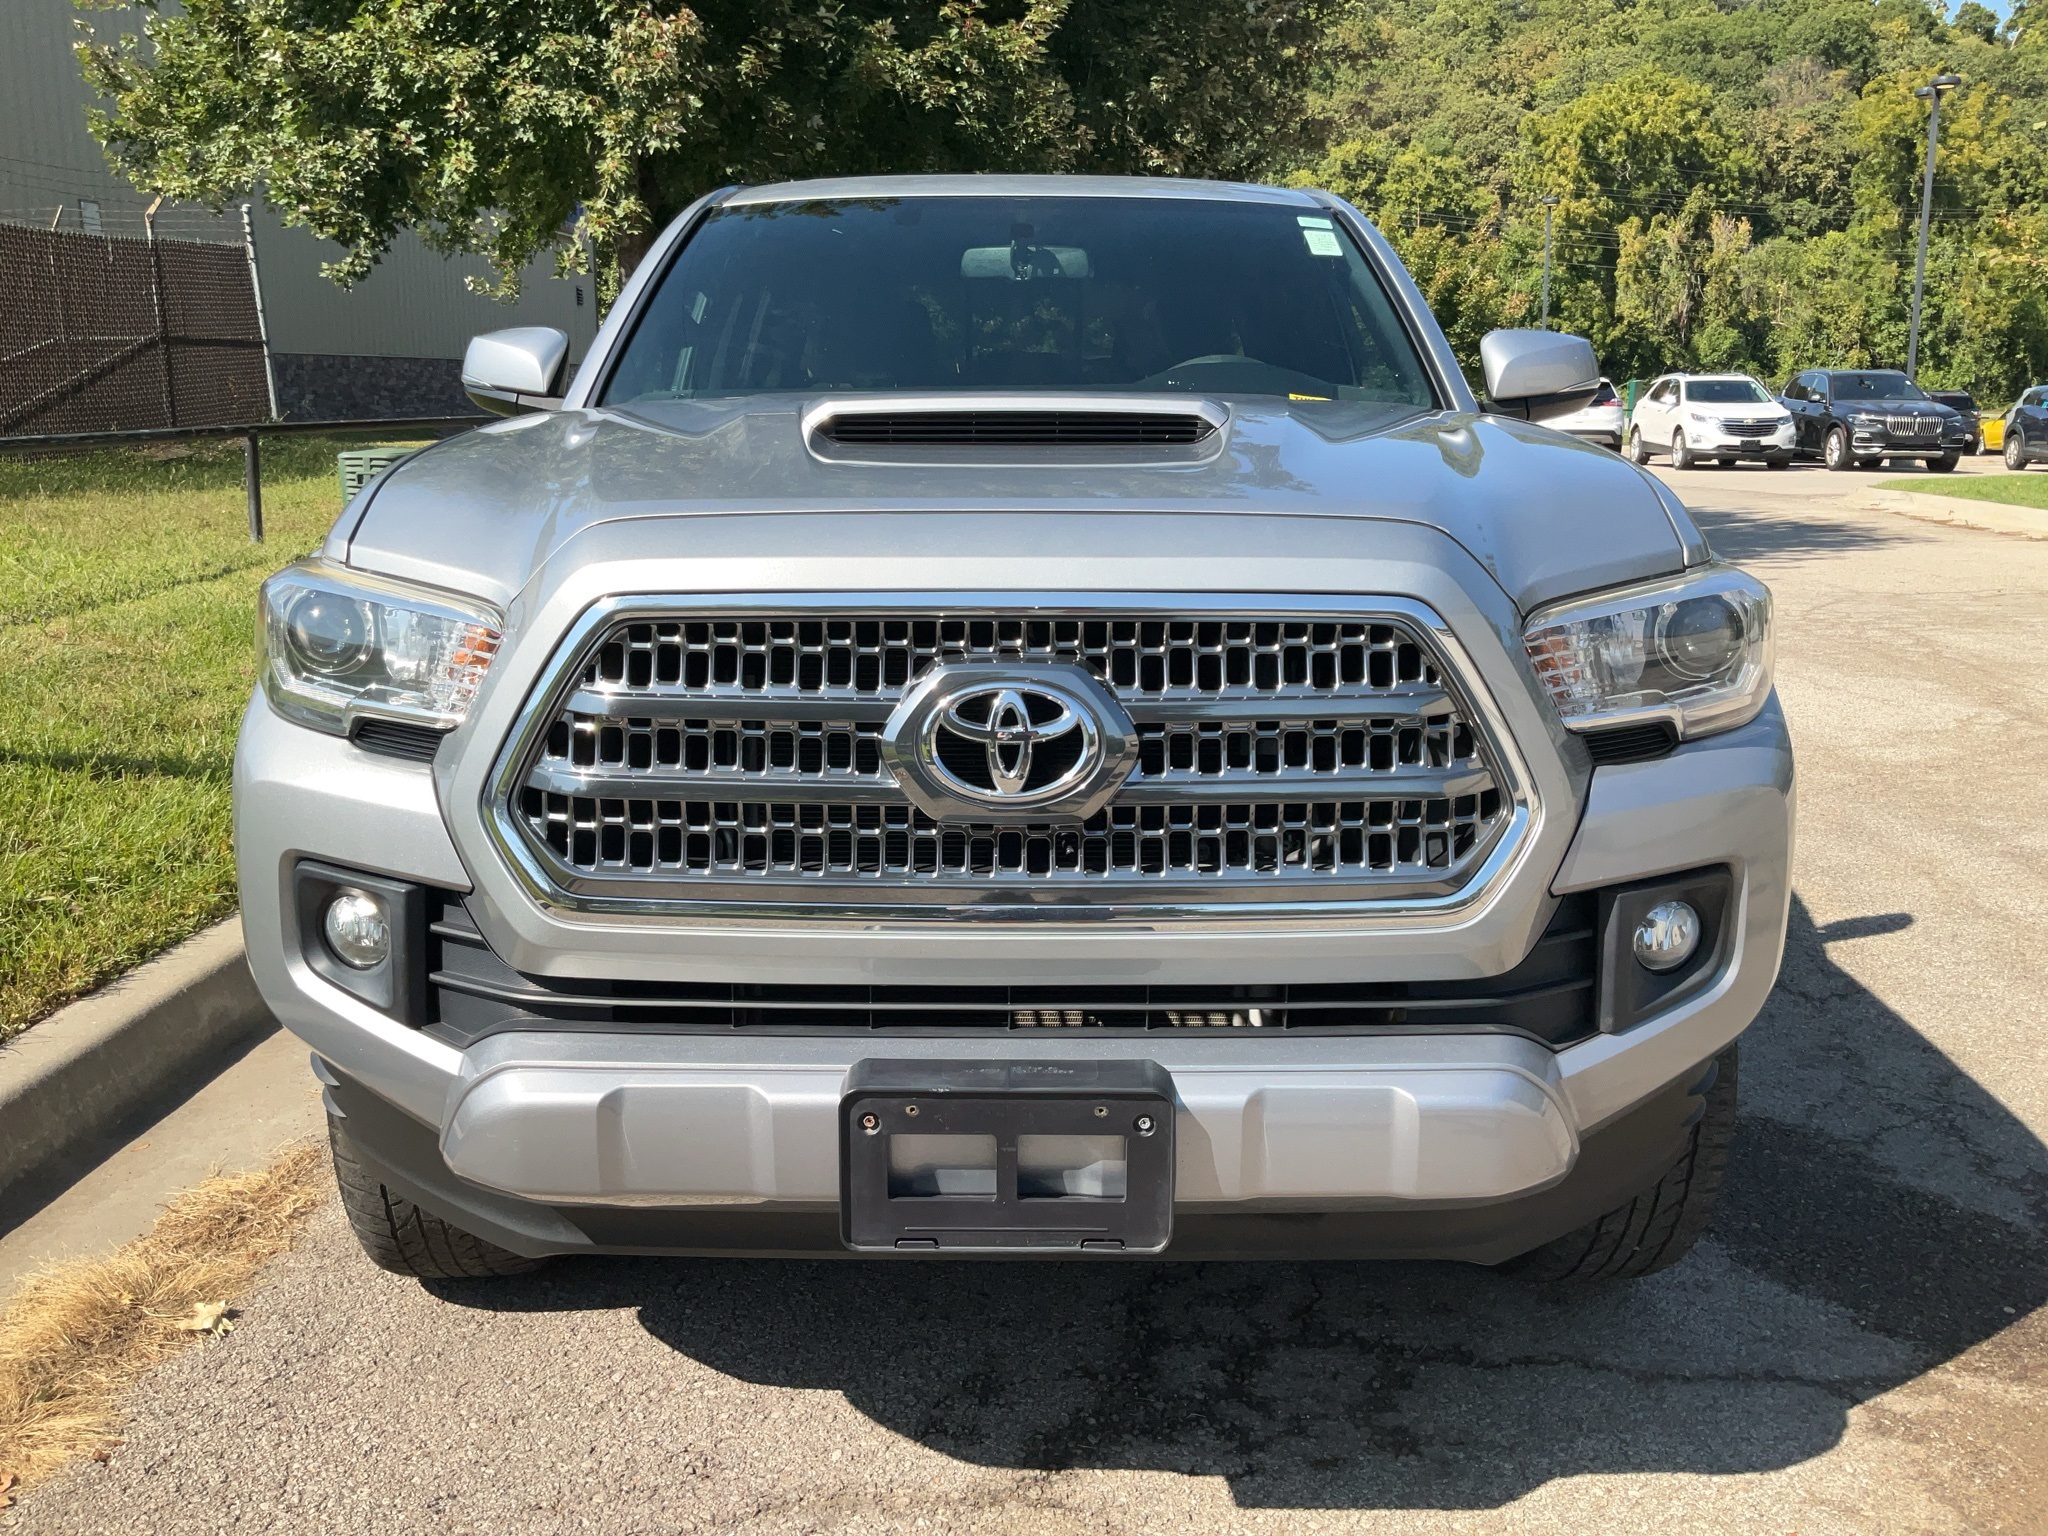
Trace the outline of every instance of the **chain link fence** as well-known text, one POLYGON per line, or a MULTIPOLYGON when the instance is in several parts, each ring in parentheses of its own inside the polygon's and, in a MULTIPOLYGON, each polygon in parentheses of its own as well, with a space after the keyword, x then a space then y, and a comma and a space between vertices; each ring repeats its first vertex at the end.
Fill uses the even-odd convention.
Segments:
POLYGON ((270 392, 254 277, 244 245, 92 234, 0 224, 0 437, 221 425, 264 421, 271 415, 270 392))

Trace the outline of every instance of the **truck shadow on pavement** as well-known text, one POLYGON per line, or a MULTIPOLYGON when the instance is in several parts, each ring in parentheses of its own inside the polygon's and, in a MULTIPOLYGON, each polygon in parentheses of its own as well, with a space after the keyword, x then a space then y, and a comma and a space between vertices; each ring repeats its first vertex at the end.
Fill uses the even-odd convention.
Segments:
POLYGON ((1320 1263, 1091 1265, 577 1260, 527 1280, 433 1287, 458 1306, 568 1312, 635 1307, 651 1336, 694 1361, 754 1384, 836 1392, 883 1427, 971 1464, 1018 1469, 1147 1469, 1226 1478, 1240 1506, 1464 1509, 1500 1506, 1552 1480, 1587 1473, 1742 1473, 1784 1468, 1830 1449, 1844 1434, 1850 1409, 1989 1338, 2048 1300, 2048 1151, 1991 1097, 1829 958, 1829 947, 1897 931, 1912 918, 1891 913, 1818 928, 1796 903, 1782 984, 1744 1044, 1745 1114, 1722 1211, 1710 1238, 1681 1266, 1645 1282, 1572 1289, 1532 1288, 1475 1267, 1320 1263))
POLYGON ((1894 528, 1870 520, 1876 513, 1850 517, 1805 516, 1781 512, 1756 512, 1688 503, 1688 509, 1717 557, 1736 562, 1765 559, 1794 560, 1844 555, 1924 541, 1931 536, 1916 533, 1901 517, 1891 519, 1902 526, 1894 528))

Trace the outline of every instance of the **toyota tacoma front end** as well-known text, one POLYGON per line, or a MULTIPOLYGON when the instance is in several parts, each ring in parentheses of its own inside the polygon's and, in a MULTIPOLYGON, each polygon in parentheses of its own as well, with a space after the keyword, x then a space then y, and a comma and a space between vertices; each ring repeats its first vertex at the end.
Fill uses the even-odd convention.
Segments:
POLYGON ((1734 1114, 1735 1043, 1772 986, 1786 929, 1792 758, 1772 686, 1768 592, 1713 556, 1681 505, 1640 469, 1542 426, 1598 385, 1585 344, 1539 332, 1490 336, 1483 412, 1410 279, 1369 223, 1325 193, 1159 180, 880 178, 724 192, 687 212, 638 269, 570 385, 557 332, 480 337, 465 382, 509 418, 422 452, 364 490, 317 555, 264 589, 264 670, 236 756, 237 838, 250 962, 272 1010, 314 1050, 350 1219, 378 1262, 417 1275, 505 1273, 559 1253, 1458 1258, 1552 1275, 1641 1274, 1677 1259, 1706 1222, 1734 1114))

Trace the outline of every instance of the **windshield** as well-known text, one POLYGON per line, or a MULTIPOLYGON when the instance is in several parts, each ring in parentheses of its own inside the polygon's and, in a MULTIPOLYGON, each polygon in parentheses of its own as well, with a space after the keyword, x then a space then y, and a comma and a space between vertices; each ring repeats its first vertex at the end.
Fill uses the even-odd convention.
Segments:
POLYGON ((1872 400, 1923 400, 1928 397, 1902 373, 1885 371, 1866 373, 1840 373, 1832 375, 1832 397, 1839 401, 1872 400))
POLYGON ((1424 408, 1437 404, 1425 372, 1372 269, 1329 213, 1305 205, 1162 198, 956 196, 793 202, 717 209, 683 246, 639 320, 602 398, 605 405, 780 391, 944 391, 973 389, 1166 392, 1370 400, 1424 408))
POLYGON ((1772 398, 1759 383, 1748 379, 1700 380, 1688 382, 1685 386, 1686 398, 1691 404, 1739 404, 1768 403, 1772 398))

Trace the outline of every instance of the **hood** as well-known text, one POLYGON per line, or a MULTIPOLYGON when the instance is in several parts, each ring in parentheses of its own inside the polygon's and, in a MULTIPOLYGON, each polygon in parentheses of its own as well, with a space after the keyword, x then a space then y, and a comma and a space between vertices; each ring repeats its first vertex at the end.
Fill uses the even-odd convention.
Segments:
POLYGON ((1960 415, 1956 408, 1935 398, 1914 398, 1901 396, 1851 400, 1837 399, 1834 403, 1835 410, 1841 414, 1873 410, 1927 413, 1942 415, 1960 415))
MULTIPOLYGON (((464 591, 504 606, 567 541, 601 524, 624 519, 748 514, 999 513, 1147 512, 1241 519, 1253 541, 1259 517, 1275 515, 1420 524, 1441 531, 1468 550, 1523 612, 1562 596, 1666 573, 1706 557, 1705 544, 1677 501, 1652 478, 1610 452, 1516 420, 1457 412, 1405 413, 1355 401, 1232 406, 1211 450, 1195 461, 1163 464, 1029 462, 896 465, 840 461, 813 454, 800 425, 809 397, 780 396, 535 415, 492 424, 421 452, 377 481, 337 524, 326 552, 360 568, 464 591)), ((787 553, 790 520, 770 514, 759 518, 761 554, 787 553)))

